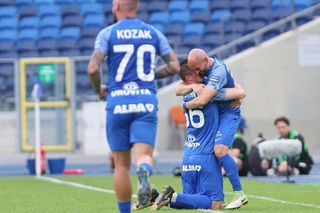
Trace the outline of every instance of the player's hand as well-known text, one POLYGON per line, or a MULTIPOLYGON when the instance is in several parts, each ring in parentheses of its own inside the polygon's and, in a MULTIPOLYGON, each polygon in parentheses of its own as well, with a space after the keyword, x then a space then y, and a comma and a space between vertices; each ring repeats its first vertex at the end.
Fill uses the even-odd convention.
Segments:
POLYGON ((229 103, 232 108, 236 109, 240 107, 242 103, 243 99, 238 99, 234 100, 229 102, 229 103))
POLYGON ((107 91, 107 86, 103 84, 100 86, 100 90, 97 94, 100 100, 105 100, 106 99, 107 91))
POLYGON ((192 84, 192 89, 197 95, 198 96, 202 94, 200 93, 202 93, 205 86, 204 84, 192 84))

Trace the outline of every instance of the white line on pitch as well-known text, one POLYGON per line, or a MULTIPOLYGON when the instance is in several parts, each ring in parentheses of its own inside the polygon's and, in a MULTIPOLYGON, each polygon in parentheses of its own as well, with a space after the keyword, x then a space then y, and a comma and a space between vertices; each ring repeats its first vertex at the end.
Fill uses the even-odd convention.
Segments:
MULTIPOLYGON (((86 189, 99 192, 107 193, 111 194, 115 194, 115 191, 101 188, 91 186, 78 183, 74 182, 65 181, 58 179, 50 177, 41 177, 38 179, 43 180, 53 183, 64 185, 72 186, 74 187, 86 189)), ((300 206, 314 208, 320 208, 320 206, 318 205, 310 204, 295 202, 287 201, 273 198, 269 197, 260 196, 252 195, 246 195, 250 198, 256 199, 269 201, 283 204, 290 205, 300 206)), ((209 210, 200 210, 202 211, 217 212, 219 213, 219 211, 209 210)), ((131 197, 137 198, 136 194, 131 197)), ((230 192, 226 192, 226 194, 230 194, 230 192)))

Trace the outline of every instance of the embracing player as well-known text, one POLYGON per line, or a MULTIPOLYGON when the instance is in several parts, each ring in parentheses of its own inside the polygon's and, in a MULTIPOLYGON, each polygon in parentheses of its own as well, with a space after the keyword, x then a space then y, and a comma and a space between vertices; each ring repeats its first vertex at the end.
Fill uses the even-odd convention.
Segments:
MULTIPOLYGON (((201 49, 192 49, 188 56, 188 66, 202 78, 205 85, 199 84, 180 84, 176 91, 177 95, 184 95, 192 91, 198 92, 198 96, 194 99, 186 104, 186 108, 191 109, 196 109, 204 106, 213 99, 216 95, 220 96, 219 91, 223 88, 233 88, 236 86, 233 78, 227 66, 221 61, 216 58, 211 58, 201 49)), ((219 111, 219 125, 214 144, 214 153, 220 163, 224 169, 229 180, 233 188, 234 193, 234 197, 230 203, 224 208, 229 209, 235 209, 240 207, 248 202, 248 198, 244 193, 241 185, 237 167, 235 162, 228 152, 229 149, 232 145, 233 140, 241 119, 240 110, 241 109, 232 107, 228 101, 222 101, 218 103, 219 111)))
POLYGON ((153 27, 136 18, 136 14, 139 8, 139 0, 114 0, 112 10, 117 22, 99 32, 95 44, 95 50, 90 60, 88 68, 88 73, 91 82, 98 96, 103 100, 107 95, 107 139, 115 161, 114 186, 118 202, 118 207, 121 213, 127 213, 131 211, 131 201, 132 191, 130 178, 131 148, 133 147, 135 151, 138 178, 139 182, 137 208, 147 204, 151 195, 151 189, 148 178, 152 173, 153 163, 152 157, 155 140, 157 125, 157 101, 154 80, 157 78, 161 78, 172 75, 179 72, 180 68, 177 58, 164 35, 153 27), (107 55, 108 75, 107 86, 101 85, 100 72, 100 67, 107 55), (154 72, 155 66, 156 55, 160 55, 164 60, 166 64, 154 72))

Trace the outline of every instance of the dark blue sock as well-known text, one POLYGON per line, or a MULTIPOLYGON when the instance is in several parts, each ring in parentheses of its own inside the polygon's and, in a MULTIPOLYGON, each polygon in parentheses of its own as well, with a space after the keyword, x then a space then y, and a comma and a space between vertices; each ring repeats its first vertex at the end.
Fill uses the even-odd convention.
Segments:
POLYGON ((179 193, 177 197, 176 202, 171 202, 170 205, 171 206, 176 204, 178 206, 184 206, 184 208, 201 209, 211 209, 212 205, 212 201, 208 197, 204 195, 192 194, 187 194, 179 193))
POLYGON ((234 191, 242 191, 242 187, 240 181, 238 170, 236 163, 231 156, 228 153, 223 156, 219 158, 218 159, 219 163, 221 164, 224 169, 226 173, 226 175, 230 182, 234 191))
POLYGON ((143 167, 148 173, 148 176, 151 176, 152 174, 152 168, 150 164, 146 163, 143 163, 139 165, 139 167, 143 167))
POLYGON ((130 213, 131 211, 131 201, 127 201, 129 202, 118 202, 118 206, 120 213, 130 213))

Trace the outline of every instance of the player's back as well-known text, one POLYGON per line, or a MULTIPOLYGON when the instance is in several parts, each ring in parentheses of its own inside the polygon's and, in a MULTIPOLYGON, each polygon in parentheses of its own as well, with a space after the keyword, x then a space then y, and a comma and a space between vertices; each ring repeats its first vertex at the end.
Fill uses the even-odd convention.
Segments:
POLYGON ((161 47, 164 37, 158 30, 136 18, 123 19, 112 25, 102 30, 98 35, 95 46, 105 51, 107 55, 108 73, 107 88, 108 86, 108 105, 113 103, 115 97, 117 103, 139 103, 143 100, 152 98, 149 96, 155 96, 155 86, 154 81, 155 75, 154 71, 155 65, 156 55, 162 55, 166 52, 171 51, 170 47, 161 47))
MULTIPOLYGON (((188 110, 185 112, 187 127, 187 134, 185 142, 185 154, 189 155, 194 154, 212 154, 213 152, 214 141, 216 133, 219 123, 219 116, 217 104, 213 102, 209 102, 208 104, 201 109, 188 110)), ((184 97, 184 101, 188 101, 194 98, 196 95, 193 91, 184 97)))

